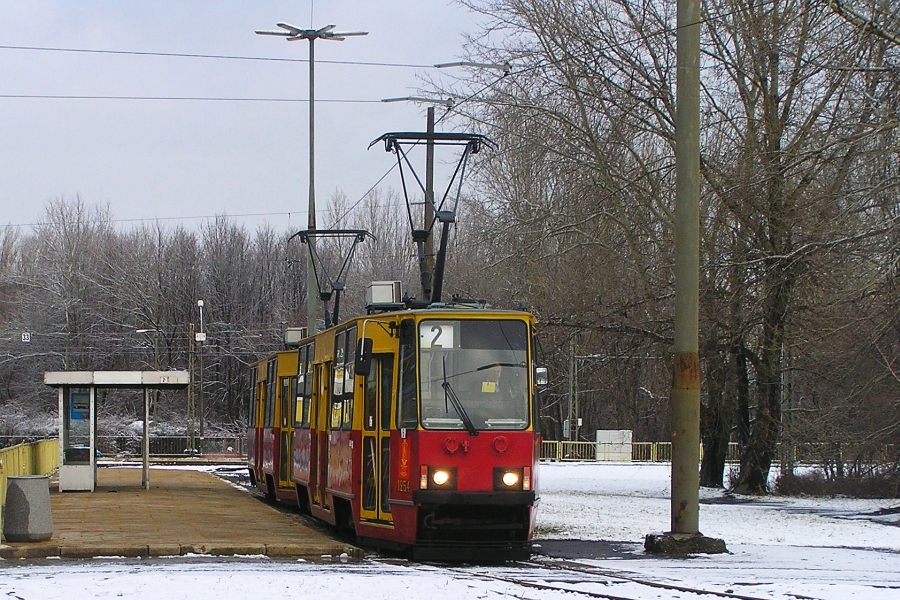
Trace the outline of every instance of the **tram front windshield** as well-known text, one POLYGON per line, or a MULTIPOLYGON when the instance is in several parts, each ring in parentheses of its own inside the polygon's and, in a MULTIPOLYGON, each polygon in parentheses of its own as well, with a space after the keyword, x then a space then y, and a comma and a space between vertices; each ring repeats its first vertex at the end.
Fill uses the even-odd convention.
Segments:
POLYGON ((526 322, 519 320, 435 320, 422 320, 418 326, 421 421, 424 429, 468 429, 473 432, 479 430, 504 429, 520 430, 529 427, 529 403, 528 334, 526 322))

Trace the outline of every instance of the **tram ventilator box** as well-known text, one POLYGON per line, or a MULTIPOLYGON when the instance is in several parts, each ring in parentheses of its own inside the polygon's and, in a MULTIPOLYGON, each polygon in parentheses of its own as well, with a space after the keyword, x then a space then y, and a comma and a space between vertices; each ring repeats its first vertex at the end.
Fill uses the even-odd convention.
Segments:
POLYGON ((401 292, 401 281, 373 281, 367 288, 366 301, 367 305, 389 304, 402 303, 401 292))

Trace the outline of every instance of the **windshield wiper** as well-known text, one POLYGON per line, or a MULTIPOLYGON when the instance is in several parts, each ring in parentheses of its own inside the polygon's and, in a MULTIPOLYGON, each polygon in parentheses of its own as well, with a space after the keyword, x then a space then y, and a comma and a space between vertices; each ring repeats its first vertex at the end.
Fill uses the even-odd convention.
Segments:
POLYGON ((504 362, 496 362, 494 363, 490 363, 479 367, 475 369, 475 372, 486 370, 495 367, 504 367, 525 368, 525 362, 516 363, 504 362))
POLYGON ((445 393, 445 404, 448 398, 461 419, 470 436, 477 436, 478 432, 458 397, 455 393, 447 378, 445 357, 442 357, 443 377, 442 387, 445 393))

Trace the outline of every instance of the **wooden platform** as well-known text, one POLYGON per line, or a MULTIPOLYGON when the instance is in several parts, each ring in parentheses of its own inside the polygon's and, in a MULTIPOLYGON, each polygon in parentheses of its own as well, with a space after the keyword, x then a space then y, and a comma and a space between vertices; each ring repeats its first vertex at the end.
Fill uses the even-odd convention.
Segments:
POLYGON ((150 490, 141 488, 141 467, 99 467, 96 492, 60 492, 51 485, 51 508, 54 530, 52 538, 45 542, 0 544, 0 557, 8 559, 49 557, 80 558, 104 556, 144 557, 195 554, 220 555, 264 555, 272 557, 300 557, 311 559, 344 554, 353 557, 361 556, 361 550, 330 536, 322 530, 306 525, 300 515, 279 511, 248 492, 209 473, 186 469, 152 467, 150 473, 150 490))

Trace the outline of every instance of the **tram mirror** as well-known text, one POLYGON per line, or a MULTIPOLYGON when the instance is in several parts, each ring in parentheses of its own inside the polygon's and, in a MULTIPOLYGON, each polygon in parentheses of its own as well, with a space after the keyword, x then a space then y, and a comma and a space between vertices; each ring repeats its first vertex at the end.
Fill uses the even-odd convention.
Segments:
POLYGON ((549 381, 549 373, 547 367, 535 367, 535 379, 536 385, 540 386, 544 386, 548 385, 549 381))
POLYGON ((370 371, 373 340, 369 338, 361 338, 358 342, 354 367, 356 376, 368 376, 370 371))
POLYGON ((414 346, 416 334, 415 327, 415 323, 413 319, 404 319, 400 325, 399 338, 401 346, 402 345, 414 346))

